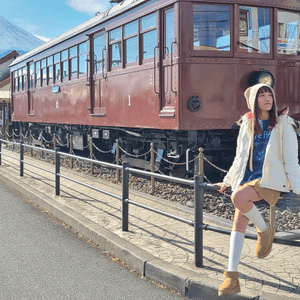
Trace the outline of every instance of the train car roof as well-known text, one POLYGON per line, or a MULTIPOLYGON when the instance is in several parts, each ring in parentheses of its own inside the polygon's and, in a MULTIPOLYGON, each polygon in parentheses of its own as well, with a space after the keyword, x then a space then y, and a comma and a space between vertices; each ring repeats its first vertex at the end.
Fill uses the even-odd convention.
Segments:
POLYGON ((29 58, 66 40, 96 26, 113 17, 122 13, 127 10, 139 5, 140 4, 150 0, 125 0, 113 6, 107 10, 95 16, 89 20, 62 34, 56 37, 36 48, 19 57, 15 60, 13 62, 10 66, 13 66, 29 58))

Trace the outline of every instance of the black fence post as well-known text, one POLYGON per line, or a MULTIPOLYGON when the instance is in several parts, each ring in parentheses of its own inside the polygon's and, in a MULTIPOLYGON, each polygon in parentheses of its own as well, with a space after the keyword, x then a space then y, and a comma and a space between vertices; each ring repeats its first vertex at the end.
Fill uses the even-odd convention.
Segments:
POLYGON ((24 149, 23 142, 21 139, 20 144, 20 176, 22 177, 24 173, 24 149))
POLYGON ((129 205, 128 201, 129 197, 129 172, 128 167, 129 169, 129 163, 127 162, 123 162, 122 165, 122 231, 128 231, 128 223, 129 205))
POLYGON ((55 183, 56 195, 59 196, 60 194, 60 175, 59 177, 60 169, 60 156, 58 152, 59 151, 59 147, 56 147, 55 150, 55 183))
POLYGON ((204 187, 199 185, 204 182, 204 161, 203 148, 199 148, 199 175, 195 176, 194 187, 194 219, 195 233, 194 231, 195 239, 195 265, 198 267, 203 267, 203 229, 201 226, 203 223, 203 216, 204 194, 204 187))

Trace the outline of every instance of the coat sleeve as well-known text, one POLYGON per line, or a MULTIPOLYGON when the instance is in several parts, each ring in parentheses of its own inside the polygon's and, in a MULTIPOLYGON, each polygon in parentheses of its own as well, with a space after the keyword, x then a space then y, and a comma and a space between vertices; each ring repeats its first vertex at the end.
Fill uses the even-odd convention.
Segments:
POLYGON ((300 192, 300 167, 298 161, 298 142, 297 137, 294 126, 294 120, 287 116, 283 119, 282 144, 282 153, 285 171, 286 173, 294 193, 299 194, 300 192))
POLYGON ((237 140, 236 154, 232 165, 231 166, 226 176, 224 177, 223 182, 227 187, 233 186, 232 185, 233 181, 235 177, 236 172, 238 168, 238 164, 240 163, 240 155, 242 148, 242 142, 244 133, 246 129, 246 123, 247 122, 243 121, 240 128, 239 133, 237 140))

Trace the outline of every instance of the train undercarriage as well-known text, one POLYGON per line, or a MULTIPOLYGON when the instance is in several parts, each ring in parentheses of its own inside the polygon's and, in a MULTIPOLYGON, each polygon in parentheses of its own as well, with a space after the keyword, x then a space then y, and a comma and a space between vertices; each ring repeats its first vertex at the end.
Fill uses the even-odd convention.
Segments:
MULTIPOLYGON (((230 130, 182 131, 150 129, 120 128, 105 127, 94 127, 83 125, 74 125, 52 124, 13 122, 12 129, 16 137, 20 135, 25 139, 31 138, 31 143, 38 145, 45 145, 49 147, 56 145, 60 147, 69 148, 79 151, 86 151, 88 148, 88 142, 91 140, 96 149, 106 152, 106 157, 110 156, 110 161, 115 156, 117 140, 120 151, 120 160, 129 162, 131 166, 137 167, 143 169, 149 169, 150 153, 151 142, 153 145, 155 153, 155 170, 178 177, 189 178, 198 173, 198 165, 197 158, 200 147, 204 149, 204 155, 207 160, 213 164, 205 162, 204 169, 205 175, 212 180, 216 180, 223 177, 225 173, 212 166, 215 165, 219 168, 227 170, 232 163, 235 152, 238 127, 230 130), (56 139, 56 144, 52 142, 56 139)), ((102 154, 102 159, 105 159, 102 154)))

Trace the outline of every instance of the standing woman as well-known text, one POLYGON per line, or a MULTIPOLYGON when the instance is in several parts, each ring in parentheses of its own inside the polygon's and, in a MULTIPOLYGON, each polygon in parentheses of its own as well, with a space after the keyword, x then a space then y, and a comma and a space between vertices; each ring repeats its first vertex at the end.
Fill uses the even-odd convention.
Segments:
POLYGON ((219 290, 219 295, 231 295, 240 292, 240 288, 237 270, 243 246, 245 231, 250 219, 256 227, 258 238, 255 253, 258 258, 265 258, 271 251, 275 231, 268 221, 265 221, 254 203, 263 199, 272 206, 276 204, 281 192, 289 192, 288 188, 290 183, 294 193, 300 194, 300 168, 298 164, 298 145, 297 138, 294 128, 294 121, 286 115, 278 115, 274 90, 266 84, 256 84, 245 91, 245 96, 250 112, 244 115, 241 120, 241 125, 237 142, 236 156, 230 169, 223 182, 215 185, 220 187, 219 193, 224 192, 226 188, 231 186, 232 190, 231 199, 235 207, 235 215, 230 240, 228 270, 224 272, 225 279, 219 290))

